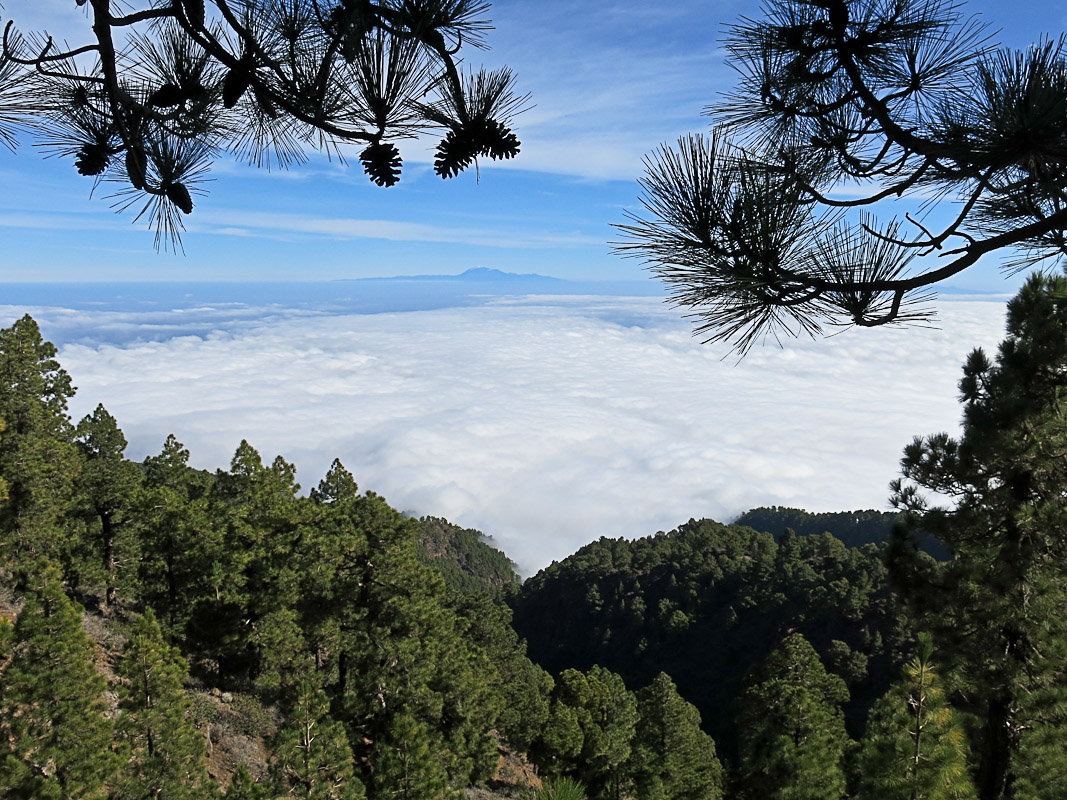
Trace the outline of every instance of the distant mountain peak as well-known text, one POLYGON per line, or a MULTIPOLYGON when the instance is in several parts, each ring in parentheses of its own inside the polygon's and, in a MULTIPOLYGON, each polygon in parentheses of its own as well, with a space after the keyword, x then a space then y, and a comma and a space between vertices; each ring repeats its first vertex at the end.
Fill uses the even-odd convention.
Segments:
POLYGON ((462 280, 497 281, 532 280, 545 281, 562 281, 562 279, 533 273, 525 273, 521 274, 502 271, 494 268, 478 267, 472 267, 453 277, 462 280))
POLYGON ((429 274, 347 279, 340 279, 344 281, 379 282, 384 281, 413 282, 450 282, 454 281, 471 282, 532 282, 564 284, 569 282, 563 279, 532 273, 519 274, 507 272, 492 268, 480 267, 472 267, 457 275, 441 274, 429 274))
POLYGON ((509 273, 494 268, 478 267, 474 267, 466 270, 457 276, 461 278, 490 278, 513 277, 517 274, 509 273))

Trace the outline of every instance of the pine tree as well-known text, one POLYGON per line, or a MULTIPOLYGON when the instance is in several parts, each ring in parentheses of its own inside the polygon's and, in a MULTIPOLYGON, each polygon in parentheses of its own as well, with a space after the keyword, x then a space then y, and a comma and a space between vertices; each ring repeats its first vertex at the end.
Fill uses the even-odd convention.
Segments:
POLYGON ((0 417, 5 427, 0 443, 0 477, 7 482, 7 498, 0 506, 0 559, 31 559, 37 555, 61 560, 68 552, 61 527, 72 497, 74 478, 79 469, 79 459, 72 440, 73 432, 67 410, 67 401, 75 393, 70 378, 55 359, 56 347, 43 340, 36 322, 27 314, 8 328, 0 330, 0 417))
POLYGON ((358 486, 352 474, 343 465, 339 459, 334 459, 327 473, 310 495, 314 501, 321 504, 348 503, 358 497, 358 486))
POLYGON ((328 716, 329 702, 324 692, 309 681, 305 681, 296 689, 296 700, 287 725, 279 732, 272 761, 272 772, 285 797, 300 798, 304 800, 360 800, 365 796, 362 784, 354 774, 353 759, 343 726, 328 716))
POLYGON ((207 496, 213 479, 208 473, 195 470, 188 465, 189 451, 171 434, 167 439, 159 455, 146 458, 144 462, 144 485, 135 511, 140 555, 138 566, 139 591, 141 600, 158 614, 161 625, 170 637, 184 636, 192 609, 205 598, 214 597, 220 588, 210 580, 216 572, 210 566, 223 560, 223 543, 217 518, 209 512, 207 496))
POLYGON ((510 121, 526 99, 515 95, 511 70, 469 70, 468 49, 485 45, 487 3, 464 0, 422 0, 400 3, 254 0, 208 3, 202 0, 112 2, 79 0, 65 12, 83 17, 83 37, 68 49, 46 33, 10 30, 0 80, 0 95, 5 98, 0 124, 0 144, 14 148, 21 126, 55 154, 69 159, 81 175, 118 184, 119 210, 135 207, 156 231, 156 244, 176 245, 211 162, 225 151, 250 165, 284 167, 305 162, 308 147, 330 154, 354 145, 369 180, 381 187, 399 182, 403 165, 397 140, 434 131, 439 136, 433 170, 443 178, 452 178, 482 158, 511 159, 521 146, 510 121), (73 64, 88 51, 95 55, 86 64, 57 71, 52 67, 73 64))
POLYGON ((36 576, 14 627, 8 663, 0 666, 0 786, 8 788, 5 797, 31 800, 98 800, 107 796, 107 784, 122 760, 112 746, 113 725, 105 715, 105 681, 94 668, 94 647, 82 629, 80 610, 64 595, 56 567, 43 567, 36 576))
POLYGON ((753 800, 837 800, 844 795, 845 783, 842 761, 847 742, 840 706, 849 696, 841 678, 827 673, 812 646, 799 634, 790 634, 770 655, 755 675, 756 680, 745 693, 740 721, 740 776, 744 796, 753 800))
POLYGON ((243 765, 235 772, 225 793, 226 800, 272 800, 270 788, 264 784, 255 781, 243 765))
POLYGON ((534 743, 531 754, 542 771, 548 775, 559 776, 575 768, 579 754, 581 753, 584 737, 577 710, 566 702, 562 702, 554 689, 549 712, 538 738, 534 743))
POLYGON ((904 667, 903 677, 872 709, 857 766, 860 788, 857 798, 863 800, 969 800, 975 796, 974 787, 967 770, 968 749, 962 725, 946 699, 939 675, 932 660, 933 644, 929 635, 920 635, 918 655, 904 667))
POLYGON ((552 697, 552 705, 545 731, 539 744, 540 760, 550 773, 570 775, 582 781, 591 797, 606 800, 617 800, 624 795, 628 784, 626 771, 638 719, 637 702, 633 693, 629 692, 620 676, 600 666, 593 666, 587 674, 570 668, 559 675, 552 697))
MULTIPOLYGON (((385 797, 396 788, 386 776, 412 774, 415 743, 399 739, 406 727, 415 730, 434 763, 421 766, 432 777, 442 770, 448 785, 458 789, 491 775, 496 763, 495 745, 488 733, 497 714, 484 654, 466 638, 463 621, 444 604, 445 588, 438 574, 419 562, 414 548, 418 524, 390 508, 381 498, 371 493, 348 502, 319 503, 317 524, 306 529, 300 543, 299 563, 309 565, 300 573, 308 577, 302 609, 322 670, 329 677, 336 715, 344 723, 371 797, 385 797), (382 757, 398 767, 382 773, 382 757)), ((435 786, 438 778, 427 778, 419 782, 435 786)))
POLYGON ((526 752, 541 733, 549 714, 549 699, 554 683, 550 675, 526 656, 526 642, 519 638, 511 624, 511 610, 502 602, 484 592, 457 594, 452 598, 468 626, 467 637, 482 651, 485 670, 489 676, 497 710, 495 727, 513 749, 526 752))
POLYGON ((342 698, 347 686, 348 658, 340 628, 341 620, 348 617, 347 603, 360 593, 363 583, 371 575, 368 567, 370 542, 357 514, 353 513, 359 493, 355 479, 336 459, 327 474, 310 494, 314 509, 314 521, 302 541, 297 556, 300 560, 298 570, 303 577, 303 591, 298 603, 301 625, 308 640, 309 651, 315 653, 316 669, 335 669, 334 694, 342 698))
POLYGON ((1007 336, 993 361, 978 349, 966 361, 960 386, 965 413, 959 440, 942 433, 917 439, 907 447, 902 462, 903 478, 894 485, 894 502, 907 512, 906 525, 891 551, 891 563, 900 592, 910 602, 923 625, 935 635, 952 689, 966 711, 982 720, 975 742, 976 786, 981 800, 1039 800, 1061 796, 1067 760, 1067 682, 1062 666, 1067 659, 1067 470, 1062 454, 1067 436, 1067 278, 1035 274, 1008 305, 1007 336), (915 551, 916 538, 906 535, 920 529, 946 544, 954 558, 939 564, 915 551), (949 501, 945 506, 934 506, 923 491, 949 501))
POLYGON ((714 741, 700 729, 700 716, 696 708, 682 698, 668 675, 661 673, 649 685, 637 693, 639 718, 634 739, 631 766, 636 796, 644 800, 719 800, 722 796, 722 767, 717 758, 714 741))
POLYGON ((208 500, 208 515, 217 522, 221 536, 211 553, 210 592, 200 597, 190 613, 189 632, 192 646, 216 662, 220 681, 241 684, 254 681, 264 669, 269 671, 280 665, 263 664, 265 637, 274 637, 263 628, 278 628, 264 619, 293 608, 302 590, 297 581, 298 559, 294 547, 304 536, 310 503, 299 499, 294 467, 279 457, 268 467, 263 465, 260 455, 246 440, 241 442, 232 460, 230 470, 217 472, 208 500))
POLYGON ((127 442, 115 419, 101 404, 81 421, 75 430, 75 441, 83 457, 82 468, 76 482, 79 504, 88 527, 87 545, 98 564, 105 581, 105 601, 110 608, 115 604, 121 571, 139 561, 139 554, 131 532, 131 515, 142 480, 141 470, 123 457, 127 442))
POLYGON ((442 800, 452 794, 449 788, 449 778, 439 740, 427 725, 404 711, 399 711, 390 718, 388 727, 374 749, 374 770, 371 797, 375 800, 395 799, 400 800, 442 800))
POLYGON ((119 693, 122 713, 117 725, 117 734, 130 748, 131 756, 113 791, 113 800, 138 800, 149 797, 165 797, 169 800, 204 800, 216 796, 217 790, 206 771, 204 736, 194 728, 189 715, 191 705, 182 690, 187 668, 177 649, 166 644, 154 614, 149 610, 134 625, 117 671, 123 680, 119 693))
POLYGON ((711 136, 691 135, 648 156, 640 211, 620 227, 629 240, 619 250, 641 258, 668 284, 673 304, 686 307, 704 341, 727 340, 743 351, 755 344, 837 330, 845 326, 868 327, 929 318, 921 303, 934 295, 923 290, 951 278, 997 251, 1007 269, 1058 267, 1067 252, 1067 180, 1062 149, 1067 138, 1067 40, 1047 35, 1021 50, 1001 49, 982 23, 957 0, 767 0, 760 15, 740 19, 721 43, 740 79, 707 113, 714 119, 711 136), (917 202, 924 210, 922 223, 912 214, 917 202), (848 198, 836 191, 847 184, 848 198))

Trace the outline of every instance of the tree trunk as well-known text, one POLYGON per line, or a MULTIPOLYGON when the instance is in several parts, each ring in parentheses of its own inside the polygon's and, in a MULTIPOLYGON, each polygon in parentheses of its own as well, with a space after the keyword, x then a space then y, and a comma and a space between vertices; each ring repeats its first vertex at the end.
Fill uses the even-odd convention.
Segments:
POLYGON ((1010 699, 1003 695, 997 695, 990 703, 984 726, 981 754, 977 778, 977 787, 980 800, 1010 800, 1012 785, 1011 765, 1013 748, 1013 737, 1010 730, 1012 713, 1010 699))
POLYGON ((117 566, 114 552, 115 530, 110 513, 98 511, 102 528, 103 550, 103 565, 105 572, 105 603, 108 609, 113 608, 117 598, 116 578, 117 566))

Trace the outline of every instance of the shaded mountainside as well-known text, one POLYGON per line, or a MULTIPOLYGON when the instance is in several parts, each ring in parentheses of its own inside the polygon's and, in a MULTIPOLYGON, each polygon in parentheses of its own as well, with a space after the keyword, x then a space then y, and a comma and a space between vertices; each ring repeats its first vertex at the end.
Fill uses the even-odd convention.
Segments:
POLYGON ((848 547, 861 547, 866 544, 882 544, 887 542, 900 514, 894 511, 876 511, 869 509, 862 511, 833 511, 817 513, 778 506, 764 506, 748 511, 734 519, 734 525, 743 525, 769 533, 778 541, 787 530, 791 530, 801 538, 820 533, 831 533, 848 547))
POLYGON ((602 538, 528 579, 513 601, 515 631, 528 642, 530 658, 554 674, 567 668, 588 669, 596 663, 621 674, 631 686, 645 685, 663 670, 676 681, 680 694, 700 709, 705 727, 728 758, 736 755, 736 718, 746 677, 788 633, 799 632, 809 639, 829 669, 847 681, 852 697, 845 710, 851 734, 859 734, 871 704, 882 694, 911 648, 909 629, 901 609, 887 585, 881 550, 873 545, 851 549, 829 534, 800 537, 787 534, 776 543, 772 535, 741 526, 694 519, 675 530, 632 541, 602 538))
POLYGON ((442 518, 426 516, 419 519, 419 528, 416 541, 418 557, 421 562, 436 569, 449 586, 463 592, 483 590, 498 593, 508 586, 517 587, 521 582, 514 562, 503 552, 495 547, 493 539, 477 530, 462 528, 442 518))
MULTIPOLYGON (((890 541, 894 527, 901 521, 901 513, 892 511, 863 510, 813 513, 800 509, 777 506, 755 508, 746 512, 736 519, 734 523, 772 534, 777 541, 790 529, 799 537, 829 533, 849 547, 861 547, 868 544, 885 545, 890 541)), ((925 551, 938 560, 947 560, 951 555, 945 544, 921 531, 913 531, 914 535, 925 551)))
POLYGON ((777 541, 790 528, 797 536, 804 536, 830 533, 849 547, 861 547, 866 544, 882 544, 888 541, 894 524, 899 520, 899 513, 870 510, 813 513, 799 509, 779 506, 755 508, 746 512, 736 519, 734 523, 772 534, 777 541))

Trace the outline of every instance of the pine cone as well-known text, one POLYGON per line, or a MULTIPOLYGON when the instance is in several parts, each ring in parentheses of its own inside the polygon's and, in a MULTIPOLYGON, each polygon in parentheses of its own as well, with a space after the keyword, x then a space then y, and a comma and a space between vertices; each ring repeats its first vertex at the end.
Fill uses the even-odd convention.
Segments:
POLYGON ((233 108, 247 89, 250 83, 251 77, 250 73, 244 68, 239 67, 230 70, 224 79, 222 93, 224 108, 233 108))
POLYGON ((434 163, 435 172, 443 178, 453 178, 469 166, 474 160, 480 149, 472 139, 468 131, 462 130, 451 130, 439 144, 437 148, 437 156, 434 163))
POLYGON ((260 88, 260 83, 252 84, 253 93, 258 105, 262 112, 272 119, 276 119, 279 114, 274 104, 267 91, 260 88))
POLYGON ((369 144, 360 154, 360 160, 366 172, 375 184, 386 187, 395 185, 399 180, 401 172, 402 161, 398 150, 394 144, 383 142, 369 144))
POLYGON ((101 174, 108 166, 111 153, 106 143, 96 142, 84 145, 79 149, 75 165, 80 175, 93 176, 101 174))
POLYGON ((166 197, 185 214, 190 214, 193 208, 193 203, 187 187, 181 181, 165 184, 164 189, 166 197))
POLYGON ((502 159, 506 160, 514 157, 519 153, 520 143, 516 135, 506 126, 491 119, 486 121, 481 153, 495 160, 502 159))
POLYGON ((146 104, 163 107, 170 107, 180 104, 185 98, 185 92, 178 86, 172 83, 167 83, 153 92, 148 99, 146 104))
POLYGON ((147 161, 144 151, 136 146, 127 148, 125 159, 127 174, 131 184, 138 190, 143 190, 146 185, 147 161))

